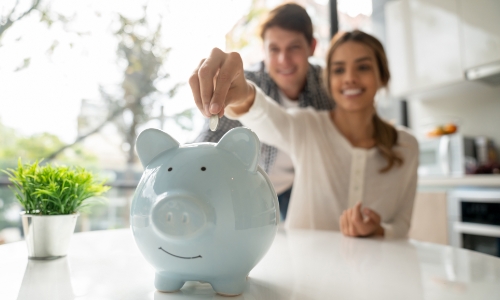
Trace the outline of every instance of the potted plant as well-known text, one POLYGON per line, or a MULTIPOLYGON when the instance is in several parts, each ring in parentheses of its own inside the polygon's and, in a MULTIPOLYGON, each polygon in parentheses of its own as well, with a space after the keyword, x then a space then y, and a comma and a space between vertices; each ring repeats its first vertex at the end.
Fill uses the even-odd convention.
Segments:
POLYGON ((90 198, 98 196, 109 190, 109 186, 104 186, 104 181, 98 181, 92 173, 80 167, 59 166, 48 164, 40 165, 38 161, 32 164, 23 164, 19 158, 17 169, 7 169, 6 173, 14 187, 13 190, 16 197, 24 209, 22 216, 23 230, 27 244, 29 258, 38 259, 53 259, 66 255, 70 239, 75 227, 79 211, 93 203, 90 198))

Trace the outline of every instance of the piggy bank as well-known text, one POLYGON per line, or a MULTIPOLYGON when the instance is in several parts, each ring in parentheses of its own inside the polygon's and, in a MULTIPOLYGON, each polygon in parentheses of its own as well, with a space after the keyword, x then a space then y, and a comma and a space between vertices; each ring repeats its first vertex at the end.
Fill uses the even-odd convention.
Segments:
POLYGON ((267 252, 275 237, 279 220, 279 211, 276 193, 266 174, 259 166, 260 142, 254 131, 241 127, 230 130, 218 143, 199 143, 180 146, 178 142, 166 133, 156 129, 145 129, 137 138, 136 149, 141 162, 145 169, 134 195, 131 207, 131 226, 136 243, 145 258, 155 269, 155 288, 163 292, 173 292, 179 290, 186 281, 209 282, 216 292, 223 295, 237 295, 243 292, 248 274, 267 252))

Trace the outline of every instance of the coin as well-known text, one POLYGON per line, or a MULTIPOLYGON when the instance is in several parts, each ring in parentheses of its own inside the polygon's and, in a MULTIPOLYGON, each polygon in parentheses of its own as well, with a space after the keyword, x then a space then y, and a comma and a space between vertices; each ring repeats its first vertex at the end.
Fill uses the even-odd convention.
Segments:
POLYGON ((211 131, 216 131, 218 126, 219 120, 219 116, 216 114, 212 114, 209 121, 209 127, 211 131))

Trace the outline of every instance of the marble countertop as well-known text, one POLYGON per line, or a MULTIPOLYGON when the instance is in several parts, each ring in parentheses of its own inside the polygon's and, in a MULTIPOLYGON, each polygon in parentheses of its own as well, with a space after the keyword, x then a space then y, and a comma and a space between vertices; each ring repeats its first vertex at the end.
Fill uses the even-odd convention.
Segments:
POLYGON ((208 283, 189 282, 177 293, 161 293, 154 289, 154 270, 142 257, 135 244, 130 229, 99 231, 73 234, 68 256, 50 261, 28 260, 25 242, 19 242, 0 246, 0 300, 19 299, 56 300, 65 299, 134 299, 250 299, 254 300, 277 299, 385 299, 494 299, 500 295, 500 258, 447 246, 403 240, 387 241, 379 239, 343 237, 339 232, 315 231, 279 231, 272 246, 266 255, 250 273, 245 291, 242 295, 230 298, 217 295, 208 283))
POLYGON ((455 177, 419 177, 418 182, 418 187, 463 187, 479 187, 500 188, 500 175, 496 174, 486 174, 484 175, 467 175, 455 177))

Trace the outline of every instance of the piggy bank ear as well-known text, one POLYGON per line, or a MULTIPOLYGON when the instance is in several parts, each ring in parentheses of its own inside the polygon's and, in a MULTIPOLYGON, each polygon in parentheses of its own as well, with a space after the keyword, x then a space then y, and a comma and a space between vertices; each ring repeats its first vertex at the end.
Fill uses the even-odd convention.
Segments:
POLYGON ((257 136, 254 132, 247 128, 242 127, 238 127, 229 131, 223 136, 219 142, 216 147, 220 149, 223 149, 229 152, 239 159, 246 167, 249 171, 256 171, 260 152, 260 142, 257 136))
POLYGON ((158 129, 151 128, 143 131, 138 135, 136 142, 136 150, 144 169, 156 156, 165 151, 175 147, 179 147, 179 143, 168 134, 158 129))

